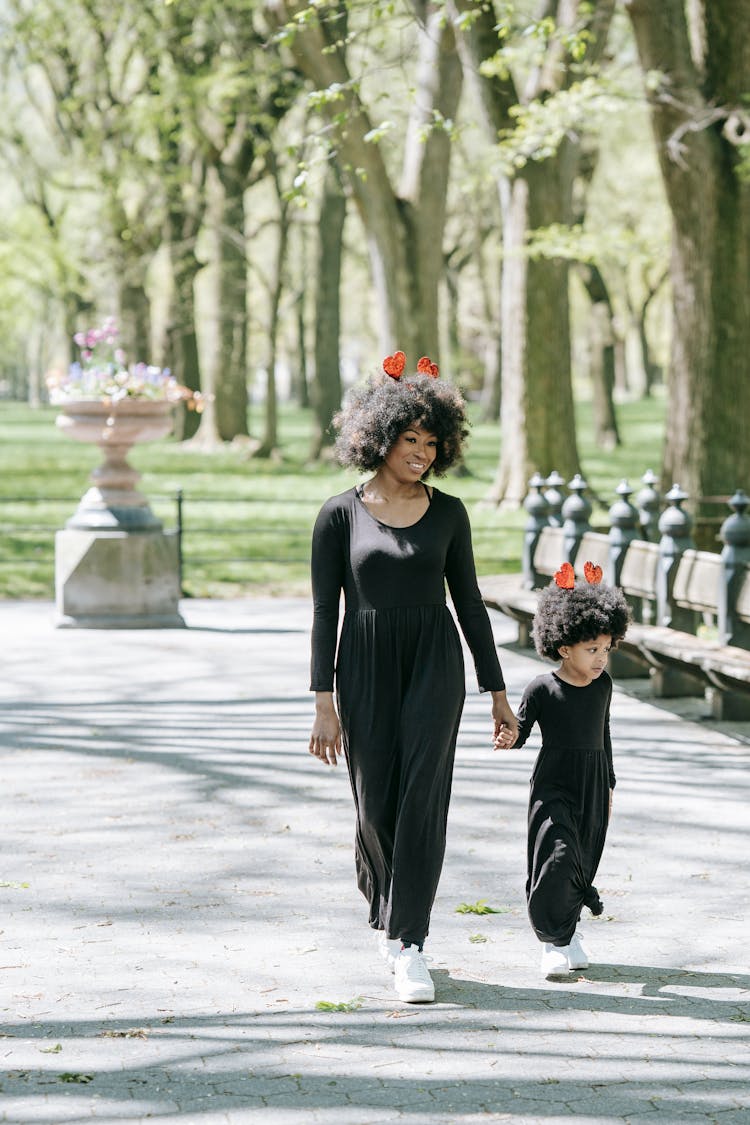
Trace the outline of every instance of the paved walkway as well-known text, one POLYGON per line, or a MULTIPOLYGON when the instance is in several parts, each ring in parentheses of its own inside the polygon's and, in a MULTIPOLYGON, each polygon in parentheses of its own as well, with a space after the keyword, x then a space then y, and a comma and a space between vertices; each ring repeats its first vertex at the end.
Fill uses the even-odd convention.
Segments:
MULTIPOLYGON (((537 976, 538 951, 523 910, 525 800, 533 753, 490 751, 487 701, 471 691, 462 728, 449 829, 449 850, 429 943, 437 989, 436 1005, 412 1008, 396 1002, 354 886, 351 801, 344 769, 326 770, 305 753, 312 705, 307 689, 309 607, 300 600, 185 603, 188 630, 148 632, 55 631, 49 605, 0 604, 4 665, 0 690, 0 777, 3 799, 0 941, 0 1121, 41 1125, 94 1121, 234 1125, 510 1122, 750 1122, 750 970, 748 963, 750 724, 738 736, 644 702, 640 681, 614 699, 614 731, 619 782, 610 837, 598 879, 606 913, 585 927, 598 957, 590 970, 553 985, 537 976), (497 914, 458 914, 458 906, 485 901, 497 914), (320 1010, 321 1001, 351 1010, 320 1010)), ((540 663, 509 645, 511 626, 492 617, 513 699, 540 663)))

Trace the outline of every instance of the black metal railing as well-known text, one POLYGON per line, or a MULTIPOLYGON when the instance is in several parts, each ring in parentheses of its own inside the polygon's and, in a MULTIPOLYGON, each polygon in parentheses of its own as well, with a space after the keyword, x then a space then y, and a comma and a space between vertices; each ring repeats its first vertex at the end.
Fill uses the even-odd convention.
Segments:
MULTIPOLYGON (((313 523, 324 497, 275 498, 271 497, 195 496, 178 489, 173 492, 148 495, 149 502, 167 532, 177 536, 181 589, 185 589, 198 574, 204 582, 226 570, 228 564, 240 571, 239 581, 253 585, 252 566, 308 568, 310 556, 310 540, 313 523), (298 520, 272 521, 269 513, 292 508, 304 510, 298 520), (222 507, 221 521, 205 515, 208 506, 222 507)), ((0 496, 0 597, 6 596, 3 576, 8 567, 29 564, 44 572, 43 582, 51 591, 54 562, 54 535, 77 508, 78 496, 0 496), (41 515, 29 520, 29 509, 32 505, 41 515), (23 520, 13 510, 18 508, 24 508, 23 520)), ((490 539, 497 534, 492 527, 474 527, 473 534, 477 562, 485 552, 497 564, 490 539)))

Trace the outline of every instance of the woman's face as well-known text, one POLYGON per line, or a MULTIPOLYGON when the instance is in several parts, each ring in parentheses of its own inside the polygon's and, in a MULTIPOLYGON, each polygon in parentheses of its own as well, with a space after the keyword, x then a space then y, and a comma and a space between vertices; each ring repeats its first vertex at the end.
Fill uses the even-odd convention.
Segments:
POLYGON ((418 481, 428 471, 434 462, 437 454, 438 440, 434 434, 424 429, 419 424, 414 424, 401 433, 384 459, 384 464, 401 482, 418 481))

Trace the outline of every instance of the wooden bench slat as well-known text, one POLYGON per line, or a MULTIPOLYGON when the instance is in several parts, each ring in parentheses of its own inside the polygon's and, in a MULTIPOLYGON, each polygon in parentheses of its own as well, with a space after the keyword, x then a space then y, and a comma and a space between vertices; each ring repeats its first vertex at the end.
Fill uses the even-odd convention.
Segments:
POLYGON ((673 593, 675 602, 684 608, 716 614, 718 607, 718 595, 722 572, 722 565, 720 556, 708 552, 689 549, 685 551, 680 559, 675 579, 673 593))

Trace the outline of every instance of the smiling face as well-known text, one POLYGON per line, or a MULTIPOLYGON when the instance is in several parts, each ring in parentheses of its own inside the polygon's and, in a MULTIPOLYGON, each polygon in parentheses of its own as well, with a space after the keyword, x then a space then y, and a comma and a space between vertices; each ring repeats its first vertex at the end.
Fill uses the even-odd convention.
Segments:
POLYGON ((564 679, 577 686, 586 686, 601 675, 605 669, 612 646, 612 636, 602 634, 592 640, 587 640, 571 645, 560 646, 559 653, 562 661, 560 669, 560 673, 564 679))
POLYGON ((418 482, 430 468, 435 460, 439 441, 434 434, 415 424, 401 433, 384 459, 384 465, 401 483, 418 482))

